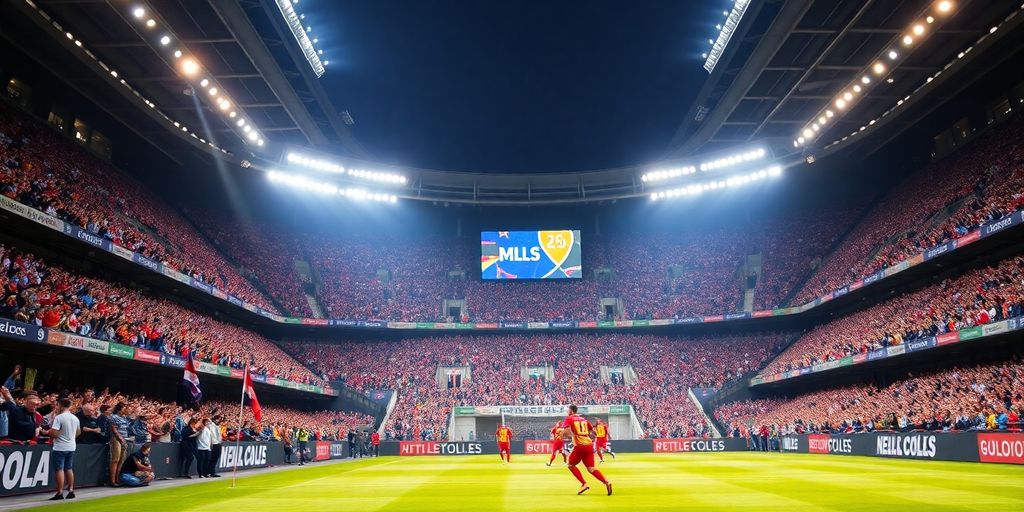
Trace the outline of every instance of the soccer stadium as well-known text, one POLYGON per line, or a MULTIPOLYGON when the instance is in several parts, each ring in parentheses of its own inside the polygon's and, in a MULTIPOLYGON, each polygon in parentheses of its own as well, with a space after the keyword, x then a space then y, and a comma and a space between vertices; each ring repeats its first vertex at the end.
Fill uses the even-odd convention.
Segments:
POLYGON ((1017 0, 695 0, 466 2, 435 0, 2 0, 0 12, 0 510, 286 511, 493 510, 1024 510, 1024 4, 1017 0))

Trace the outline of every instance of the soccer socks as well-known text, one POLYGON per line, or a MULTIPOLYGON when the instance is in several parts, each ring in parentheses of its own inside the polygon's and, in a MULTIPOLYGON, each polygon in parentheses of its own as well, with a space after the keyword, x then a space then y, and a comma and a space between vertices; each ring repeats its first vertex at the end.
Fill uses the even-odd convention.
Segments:
MULTIPOLYGON (((549 466, 554 461, 557 454, 557 452, 552 452, 548 464, 549 466)), ((563 455, 563 460, 564 458, 564 453, 563 455)))
POLYGON ((595 469, 590 473, 605 485, 609 482, 607 480, 601 472, 600 470, 595 469))
POLYGON ((598 456, 598 457, 602 462, 603 460, 603 456, 601 450, 597 450, 596 452, 598 456))
POLYGON ((585 480, 580 470, 575 466, 570 466, 569 469, 570 471, 582 485, 586 485, 585 480))

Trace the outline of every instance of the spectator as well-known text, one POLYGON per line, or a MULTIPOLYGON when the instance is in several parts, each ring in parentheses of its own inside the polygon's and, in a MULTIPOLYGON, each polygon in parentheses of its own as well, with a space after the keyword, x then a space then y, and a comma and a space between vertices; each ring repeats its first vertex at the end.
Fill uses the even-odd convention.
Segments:
POLYGON ((212 445, 211 422, 208 418, 202 418, 198 421, 196 440, 197 466, 197 470, 199 478, 212 477, 212 471, 211 464, 212 458, 211 454, 212 450, 211 445, 212 445))
MULTIPOLYGON (((200 434, 200 423, 198 418, 194 418, 186 424, 182 431, 182 439, 180 445, 180 451, 182 463, 182 467, 181 476, 186 479, 191 479, 191 468, 193 463, 197 457, 197 438, 200 434)), ((196 466, 200 477, 202 477, 204 468, 196 466)))
POLYGON ((78 417, 70 412, 71 401, 65 397, 58 400, 59 412, 55 417, 47 434, 54 439, 51 454, 52 466, 55 472, 56 488, 56 493, 50 500, 74 499, 74 458, 77 447, 76 440, 82 433, 78 417), (66 484, 68 491, 66 495, 62 494, 66 484))
POLYGON ((8 418, 8 439, 22 443, 29 443, 34 442, 39 433, 41 422, 41 416, 36 410, 41 404, 39 394, 33 390, 24 391, 21 398, 22 406, 17 406, 9 388, 0 386, 0 394, 4 401, 0 406, 0 410, 7 412, 8 418))
POLYGON ((155 476, 149 457, 151 450, 151 443, 143 443, 137 451, 129 456, 119 470, 120 480, 126 487, 135 487, 148 486, 155 476))

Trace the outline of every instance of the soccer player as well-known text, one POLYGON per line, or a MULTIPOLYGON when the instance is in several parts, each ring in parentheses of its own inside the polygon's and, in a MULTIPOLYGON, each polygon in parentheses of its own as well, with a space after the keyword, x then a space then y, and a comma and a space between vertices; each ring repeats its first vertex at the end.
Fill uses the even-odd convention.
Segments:
POLYGON ((608 452, 614 459, 615 455, 612 451, 609 444, 610 436, 608 426, 598 417, 594 430, 596 441, 595 451, 601 463, 604 461, 602 452, 608 452))
POLYGON ((510 443, 513 436, 513 432, 507 425, 501 424, 495 433, 499 449, 499 454, 503 462, 507 464, 510 460, 510 443))
POLYGON ((563 459, 563 463, 567 463, 567 457, 564 451, 565 447, 563 439, 563 430, 561 422, 556 422, 554 427, 550 430, 553 442, 553 446, 551 456, 549 462, 545 465, 551 466, 557 454, 561 452, 563 459))
POLYGON ((570 405, 568 414, 563 423, 563 428, 569 429, 572 433, 574 443, 574 447, 568 459, 568 466, 570 471, 582 485, 577 494, 582 494, 590 489, 577 465, 582 461, 590 473, 605 485, 608 495, 612 495, 612 485, 599 470, 595 469, 594 456, 593 425, 583 417, 577 414, 577 405, 570 405))

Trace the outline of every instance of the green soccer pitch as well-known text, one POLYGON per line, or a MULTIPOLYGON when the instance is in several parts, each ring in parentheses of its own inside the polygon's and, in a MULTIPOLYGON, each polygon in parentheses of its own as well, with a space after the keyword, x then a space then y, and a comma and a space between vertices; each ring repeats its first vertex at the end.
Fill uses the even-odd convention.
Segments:
POLYGON ((306 469, 239 477, 237 489, 230 489, 230 476, 211 482, 108 497, 64 503, 42 509, 77 511, 275 511, 470 510, 479 511, 512 510, 532 511, 599 510, 794 510, 805 512, 820 510, 929 510, 973 510, 996 511, 1024 510, 1024 466, 900 460, 874 458, 736 452, 731 453, 623 454, 598 466, 614 484, 614 494, 607 497, 604 487, 586 475, 593 488, 583 496, 575 495, 579 485, 563 465, 545 466, 546 456, 513 456, 512 463, 504 466, 496 456, 381 458, 348 463, 315 465, 306 469))

